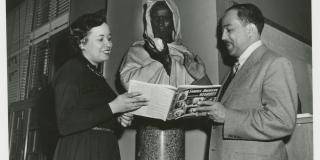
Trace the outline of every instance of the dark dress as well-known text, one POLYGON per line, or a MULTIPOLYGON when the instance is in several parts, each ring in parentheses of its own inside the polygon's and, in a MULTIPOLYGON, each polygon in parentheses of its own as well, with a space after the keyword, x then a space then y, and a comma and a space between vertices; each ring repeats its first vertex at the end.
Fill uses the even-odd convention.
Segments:
POLYGON ((120 126, 117 122, 108 104, 110 102, 116 98, 116 95, 101 75, 99 75, 95 67, 88 62, 84 57, 77 57, 66 62, 56 73, 53 84, 55 95, 57 121, 60 137, 55 151, 54 160, 120 160, 120 155, 117 138, 113 131, 120 126))

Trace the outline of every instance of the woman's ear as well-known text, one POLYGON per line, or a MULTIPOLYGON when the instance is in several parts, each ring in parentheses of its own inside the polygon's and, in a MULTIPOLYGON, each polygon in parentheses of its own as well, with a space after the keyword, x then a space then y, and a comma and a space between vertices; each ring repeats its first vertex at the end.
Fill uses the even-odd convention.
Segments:
POLYGON ((85 49, 83 43, 80 43, 79 46, 80 49, 83 50, 85 49))
POLYGON ((85 46, 86 40, 85 39, 81 39, 80 42, 79 47, 81 50, 85 50, 84 44, 85 46))

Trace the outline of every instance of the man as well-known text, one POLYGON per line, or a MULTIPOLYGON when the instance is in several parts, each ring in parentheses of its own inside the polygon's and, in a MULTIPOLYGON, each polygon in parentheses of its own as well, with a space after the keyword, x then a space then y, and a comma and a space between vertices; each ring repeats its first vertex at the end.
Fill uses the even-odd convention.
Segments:
POLYGON ((294 129, 297 105, 297 88, 294 74, 292 66, 289 60, 270 50, 263 45, 260 39, 261 34, 264 24, 264 19, 260 10, 254 4, 238 4, 227 9, 222 19, 222 39, 229 54, 238 60, 227 78, 224 82, 221 93, 221 102, 209 102, 207 101, 199 103, 199 107, 193 110, 194 114, 198 116, 207 116, 214 121, 214 124, 211 137, 210 152, 209 159, 220 160, 287 160, 287 155, 283 139, 291 135, 294 129))

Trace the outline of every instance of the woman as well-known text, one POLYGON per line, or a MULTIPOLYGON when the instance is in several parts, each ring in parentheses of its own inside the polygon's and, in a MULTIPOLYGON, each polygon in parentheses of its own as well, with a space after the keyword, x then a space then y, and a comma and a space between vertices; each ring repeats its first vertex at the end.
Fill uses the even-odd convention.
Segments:
POLYGON ((119 160, 120 156, 117 138, 114 133, 114 130, 117 126, 119 121, 124 126, 129 126, 132 120, 132 115, 124 114, 117 118, 119 114, 134 110, 146 105, 147 101, 138 93, 127 93, 117 96, 106 82, 104 78, 98 70, 98 64, 109 59, 112 46, 110 30, 107 24, 104 16, 93 14, 85 14, 79 18, 71 25, 70 34, 79 55, 65 63, 57 72, 54 79, 54 83, 56 110, 58 128, 61 135, 57 145, 54 157, 55 160, 119 160))

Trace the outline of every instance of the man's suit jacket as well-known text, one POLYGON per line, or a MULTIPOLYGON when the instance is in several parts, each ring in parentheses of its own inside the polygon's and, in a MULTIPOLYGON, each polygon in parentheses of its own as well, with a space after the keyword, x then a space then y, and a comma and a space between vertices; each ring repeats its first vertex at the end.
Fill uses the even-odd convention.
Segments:
POLYGON ((271 51, 263 45, 253 52, 237 73, 222 97, 221 102, 226 107, 226 114, 224 125, 214 124, 212 130, 210 148, 209 154, 210 160, 286 160, 287 156, 283 139, 291 134, 294 130, 296 118, 297 100, 297 88, 294 74, 292 66, 289 60, 271 51))

